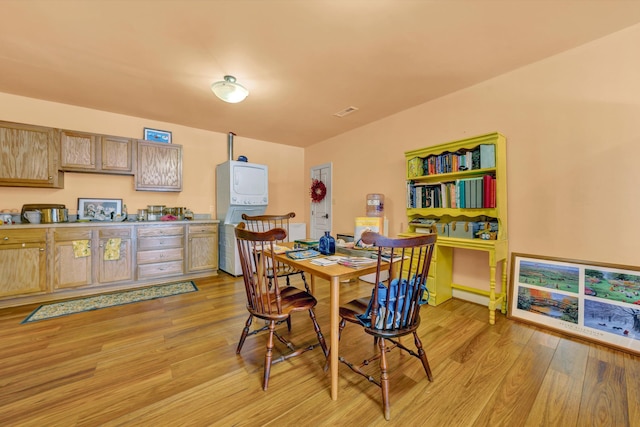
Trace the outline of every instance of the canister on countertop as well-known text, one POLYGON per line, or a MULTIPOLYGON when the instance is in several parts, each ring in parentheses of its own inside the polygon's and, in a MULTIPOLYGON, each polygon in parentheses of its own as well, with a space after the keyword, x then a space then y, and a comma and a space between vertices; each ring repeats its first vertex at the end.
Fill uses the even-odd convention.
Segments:
POLYGON ((147 209, 138 209, 137 217, 137 221, 147 221, 147 209))
POLYGON ((163 215, 164 213, 165 205, 148 205, 147 214, 147 220, 150 221, 159 221, 163 215))

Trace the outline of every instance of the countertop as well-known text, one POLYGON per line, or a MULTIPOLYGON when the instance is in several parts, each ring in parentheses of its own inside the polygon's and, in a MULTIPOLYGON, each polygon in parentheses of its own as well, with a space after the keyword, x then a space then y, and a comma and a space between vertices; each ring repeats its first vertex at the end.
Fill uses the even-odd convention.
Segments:
POLYGON ((122 226, 145 225, 159 225, 164 224, 168 225, 175 224, 183 225, 188 224, 218 224, 220 221, 216 219, 196 219, 192 220, 160 221, 123 221, 119 222, 109 221, 72 222, 50 223, 30 224, 32 223, 18 223, 10 225, 0 225, 0 230, 5 230, 26 228, 79 227, 115 227, 122 226))

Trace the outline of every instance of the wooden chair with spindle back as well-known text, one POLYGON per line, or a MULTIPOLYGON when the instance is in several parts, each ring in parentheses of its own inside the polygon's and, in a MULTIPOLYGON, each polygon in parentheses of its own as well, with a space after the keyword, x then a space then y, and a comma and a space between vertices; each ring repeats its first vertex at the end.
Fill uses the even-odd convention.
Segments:
MULTIPOLYGON (((248 230, 256 232, 263 232, 275 228, 281 228, 285 230, 287 236, 279 242, 289 242, 290 226, 290 220, 295 217, 295 213, 291 212, 283 215, 262 215, 250 216, 246 214, 242 214, 242 218, 245 223, 248 230)), ((268 273, 269 283, 272 283, 273 277, 276 276, 285 277, 287 286, 291 285, 290 276, 300 275, 307 292, 311 292, 305 276, 304 272, 284 263, 277 262, 273 265, 268 273)))
POLYGON ((253 232, 246 229, 245 223, 239 223, 235 230, 247 299, 247 309, 249 313, 249 317, 243 329, 236 353, 239 354, 247 336, 263 331, 268 331, 268 336, 264 364, 263 389, 267 391, 271 366, 276 363, 299 355, 320 345, 326 358, 328 354, 326 343, 316 319, 314 311, 317 301, 310 293, 295 287, 278 285, 279 276, 269 277, 269 264, 274 262, 274 245, 286 237, 286 231, 281 228, 274 228, 264 232, 253 232), (276 324, 289 319, 292 313, 306 310, 309 314, 318 340, 318 344, 297 348, 286 338, 276 331, 276 324), (288 354, 273 359, 274 337, 284 344, 291 350, 288 354), (266 326, 250 333, 250 328, 254 317, 265 320, 266 326), (272 286, 268 283, 272 280, 272 286))
POLYGON ((355 372, 363 376, 381 388, 384 418, 390 420, 389 381, 387 353, 395 348, 399 348, 420 360, 429 381, 433 381, 432 373, 417 330, 420 323, 420 307, 428 301, 427 279, 437 235, 433 234, 406 238, 389 238, 373 232, 364 232, 361 240, 367 244, 373 244, 377 251, 377 269, 371 298, 356 299, 340 307, 339 340, 347 322, 359 325, 367 334, 372 335, 379 348, 376 354, 359 365, 355 365, 339 355, 339 360, 355 372), (376 378, 365 370, 365 366, 379 359, 379 376, 376 378), (406 335, 413 335, 416 351, 412 350, 400 342, 400 338, 406 335), (388 279, 383 281, 385 276, 384 272, 388 272, 388 279))

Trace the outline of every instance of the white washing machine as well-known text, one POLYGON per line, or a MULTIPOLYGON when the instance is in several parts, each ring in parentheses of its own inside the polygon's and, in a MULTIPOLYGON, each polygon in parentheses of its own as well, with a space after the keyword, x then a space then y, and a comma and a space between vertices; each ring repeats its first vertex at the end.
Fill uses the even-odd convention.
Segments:
MULTIPOLYGON (((235 235, 235 228, 236 224, 220 224, 219 245, 219 268, 224 271, 234 276, 241 276, 242 272, 235 235)), ((289 226, 289 241, 304 239, 306 238, 306 223, 291 223, 289 226)))

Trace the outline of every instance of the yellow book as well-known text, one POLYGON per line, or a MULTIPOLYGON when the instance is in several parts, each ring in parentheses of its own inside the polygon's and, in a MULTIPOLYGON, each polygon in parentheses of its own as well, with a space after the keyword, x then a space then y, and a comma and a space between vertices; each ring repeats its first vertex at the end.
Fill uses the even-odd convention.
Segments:
POLYGON ((361 242, 361 238, 362 234, 366 231, 371 231, 383 234, 384 218, 382 217, 355 217, 355 226, 354 237, 355 247, 369 247, 372 245, 365 245, 361 242))

